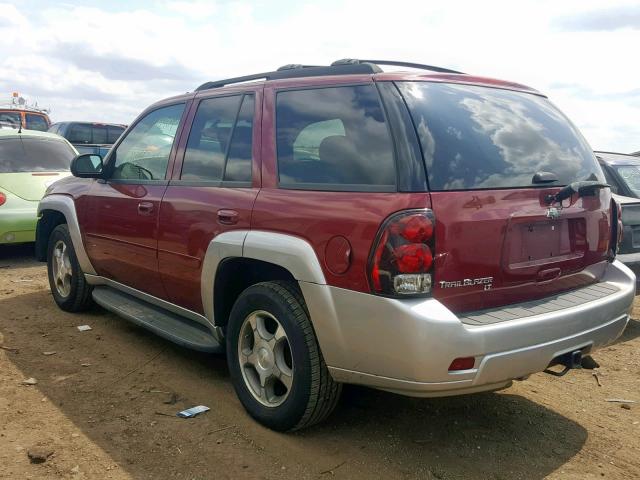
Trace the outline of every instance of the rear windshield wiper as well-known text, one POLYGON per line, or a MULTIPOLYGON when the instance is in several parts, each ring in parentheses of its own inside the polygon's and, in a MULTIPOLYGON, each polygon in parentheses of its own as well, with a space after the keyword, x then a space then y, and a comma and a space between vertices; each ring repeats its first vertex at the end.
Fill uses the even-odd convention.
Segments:
POLYGON ((555 194, 548 195, 544 198, 548 204, 559 203, 577 193, 579 197, 594 196, 597 190, 604 188, 610 188, 610 185, 596 181, 578 181, 565 186, 560 191, 555 194))

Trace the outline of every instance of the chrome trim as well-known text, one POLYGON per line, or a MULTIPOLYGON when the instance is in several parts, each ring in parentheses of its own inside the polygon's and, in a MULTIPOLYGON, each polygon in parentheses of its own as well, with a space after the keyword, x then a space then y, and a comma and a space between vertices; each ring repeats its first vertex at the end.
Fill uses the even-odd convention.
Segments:
POLYGON ((97 286, 101 285, 108 286, 151 304, 198 323, 210 329, 218 341, 215 330, 205 317, 197 313, 167 301, 138 290, 105 277, 89 274, 85 274, 85 278, 90 285, 97 286))
POLYGON ((85 249, 79 227, 74 201, 70 196, 59 194, 52 194, 43 198, 38 204, 37 215, 39 218, 43 210, 51 210, 60 212, 65 216, 76 256, 83 272, 87 274, 96 275, 96 272, 91 263, 85 249))

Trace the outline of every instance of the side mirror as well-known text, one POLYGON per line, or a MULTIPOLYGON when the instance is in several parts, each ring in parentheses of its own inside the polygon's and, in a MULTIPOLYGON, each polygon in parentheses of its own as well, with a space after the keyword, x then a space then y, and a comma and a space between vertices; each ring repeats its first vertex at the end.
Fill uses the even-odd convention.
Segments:
POLYGON ((80 154, 72 160, 70 168, 72 175, 81 178, 102 178, 103 172, 103 164, 102 157, 97 154, 80 154))

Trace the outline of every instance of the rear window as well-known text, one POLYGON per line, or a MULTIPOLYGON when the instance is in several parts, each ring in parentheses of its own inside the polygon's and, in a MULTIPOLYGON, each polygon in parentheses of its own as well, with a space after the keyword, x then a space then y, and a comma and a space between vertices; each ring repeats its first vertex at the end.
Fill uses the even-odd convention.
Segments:
POLYGON ((84 123, 75 123, 70 126, 66 138, 73 144, 89 144, 110 145, 116 142, 117 140, 124 131, 123 127, 84 123))
POLYGON ((551 185, 563 185, 580 180, 605 180, 602 171, 588 145, 573 125, 546 99, 537 95, 486 87, 422 82, 399 82, 397 84, 406 100, 419 136, 427 169, 430 189, 434 191, 530 187, 534 173, 543 171, 555 173, 559 181, 551 185))
POLYGON ((395 168, 392 144, 377 92, 373 85, 361 85, 278 92, 277 99, 276 128, 277 132, 277 151, 280 187, 325 190, 363 190, 392 191, 396 189, 395 168))
POLYGON ((48 124, 45 118, 41 115, 32 114, 26 113, 26 128, 28 129, 42 131, 48 131, 48 124))
POLYGON ((31 138, 24 137, 22 138, 10 138, 0 139, 0 173, 34 172, 43 171, 64 171, 69 169, 71 161, 76 154, 66 142, 49 139, 31 138))
POLYGON ((69 142, 73 144, 88 144, 92 143, 92 130, 90 125, 84 124, 80 124, 76 123, 71 125, 66 136, 69 142))

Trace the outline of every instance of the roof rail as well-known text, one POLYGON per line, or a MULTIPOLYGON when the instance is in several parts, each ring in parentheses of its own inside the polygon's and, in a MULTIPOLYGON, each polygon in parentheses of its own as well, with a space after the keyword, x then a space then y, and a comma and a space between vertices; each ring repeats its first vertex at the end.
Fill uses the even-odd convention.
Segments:
POLYGON ((398 66, 421 69, 443 73, 462 74, 462 72, 441 67, 427 65, 407 62, 376 60, 342 59, 334 62, 329 66, 320 66, 297 64, 289 64, 282 66, 275 71, 259 73, 250 75, 214 81, 207 82, 199 86, 196 91, 218 88, 233 84, 241 83, 259 80, 270 80, 305 77, 337 75, 358 74, 371 74, 383 72, 378 65, 385 65, 398 66))
POLYGON ((463 72, 441 67, 423 64, 398 61, 374 60, 348 59, 342 59, 334 62, 330 65, 350 65, 366 63, 377 65, 385 65, 421 69, 442 73, 463 74, 463 72))
POLYGON ((359 63, 357 64, 349 64, 330 66, 310 66, 295 64, 286 65, 275 71, 261 73, 215 81, 207 82, 199 86, 196 91, 218 88, 228 85, 258 80, 270 80, 305 77, 356 74, 367 74, 380 73, 382 70, 375 65, 367 63, 359 63))

